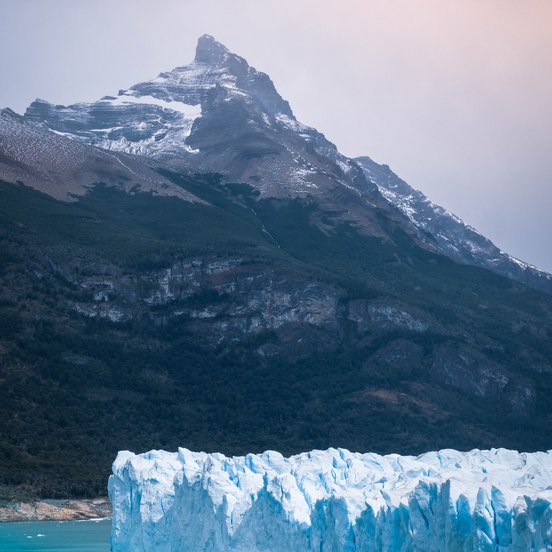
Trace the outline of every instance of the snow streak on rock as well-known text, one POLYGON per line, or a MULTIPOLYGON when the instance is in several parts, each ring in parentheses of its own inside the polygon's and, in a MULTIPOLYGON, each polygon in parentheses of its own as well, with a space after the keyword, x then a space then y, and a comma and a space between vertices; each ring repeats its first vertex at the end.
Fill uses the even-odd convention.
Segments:
POLYGON ((386 165, 380 165, 367 156, 354 159, 363 170, 367 178, 375 183, 386 200, 404 214, 415 227, 419 229, 421 236, 427 240, 442 253, 459 262, 487 268, 546 292, 552 292, 552 275, 507 254, 488 239, 451 212, 432 202, 421 192, 413 188, 398 176, 386 165))

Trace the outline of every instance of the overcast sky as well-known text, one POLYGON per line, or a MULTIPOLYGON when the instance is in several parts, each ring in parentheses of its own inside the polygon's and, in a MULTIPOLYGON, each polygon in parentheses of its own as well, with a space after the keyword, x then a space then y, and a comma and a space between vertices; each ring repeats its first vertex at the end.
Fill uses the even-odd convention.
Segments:
POLYGON ((47 0, 0 0, 0 105, 21 112, 36 97, 63 104, 96 99, 193 60, 196 38, 207 32, 270 76, 301 122, 318 128, 348 156, 368 155, 380 163, 386 163, 411 184, 492 239, 501 249, 552 272, 552 46, 552 0, 47 0))

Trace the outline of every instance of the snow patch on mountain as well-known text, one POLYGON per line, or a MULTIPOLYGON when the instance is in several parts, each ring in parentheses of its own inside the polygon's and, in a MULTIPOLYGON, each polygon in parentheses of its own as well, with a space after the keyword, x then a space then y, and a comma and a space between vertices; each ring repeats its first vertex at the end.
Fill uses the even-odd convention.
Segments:
POLYGON ((500 251, 501 255, 505 256, 512 262, 525 271, 535 271, 541 274, 545 278, 552 281, 552 274, 548 273, 529 263, 520 260, 516 258, 501 250, 500 251))
POLYGON ((279 113, 275 115, 276 120, 287 128, 299 133, 306 133, 315 130, 297 121, 295 118, 283 113, 279 113))
POLYGON ((188 201, 199 202, 199 199, 162 176, 135 157, 120 153, 109 152, 67 137, 66 133, 59 131, 52 132, 21 117, 8 109, 0 110, 0 179, 9 182, 21 182, 63 201, 73 201, 89 192, 98 182, 124 190, 129 193, 146 192, 156 195, 179 197, 188 201))
POLYGON ((165 109, 169 109, 181 113, 186 119, 192 123, 199 117, 201 116, 201 105, 197 104, 193 105, 187 104, 183 102, 175 100, 168 101, 148 95, 140 96, 131 95, 129 91, 127 91, 120 96, 113 98, 105 98, 100 101, 103 103, 107 103, 114 106, 120 105, 133 104, 155 105, 165 109))
POLYGON ((155 451, 138 455, 121 451, 115 461, 108 488, 113 508, 112 551, 117 552, 136 550, 163 552, 185 550, 190 551, 340 552, 371 551, 468 551, 549 550, 552 546, 552 452, 522 453, 501 449, 465 452, 445 450, 415 456, 360 454, 341 449, 308 452, 287 458, 274 451, 240 457, 227 457, 221 454, 194 453, 180 448, 178 453, 155 451))

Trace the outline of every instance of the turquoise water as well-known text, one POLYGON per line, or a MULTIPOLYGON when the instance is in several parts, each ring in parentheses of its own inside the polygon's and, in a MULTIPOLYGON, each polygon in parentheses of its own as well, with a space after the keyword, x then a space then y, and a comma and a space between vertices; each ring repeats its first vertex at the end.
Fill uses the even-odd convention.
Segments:
POLYGON ((111 525, 111 520, 103 520, 99 521, 53 522, 36 522, 0 523, 0 552, 33 552, 37 551, 64 552, 72 551, 77 552, 110 552, 109 537, 111 525))

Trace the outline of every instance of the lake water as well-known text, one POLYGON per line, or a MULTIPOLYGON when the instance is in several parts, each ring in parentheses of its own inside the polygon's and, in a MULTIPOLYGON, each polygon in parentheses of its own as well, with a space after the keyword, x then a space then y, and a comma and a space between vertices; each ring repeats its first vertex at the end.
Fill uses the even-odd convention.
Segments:
POLYGON ((111 520, 102 520, 101 521, 41 522, 0 523, 0 552, 33 552, 37 551, 60 552, 110 552, 109 539, 111 524, 111 520))

